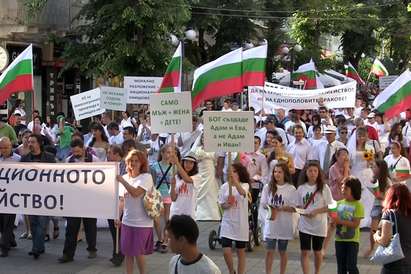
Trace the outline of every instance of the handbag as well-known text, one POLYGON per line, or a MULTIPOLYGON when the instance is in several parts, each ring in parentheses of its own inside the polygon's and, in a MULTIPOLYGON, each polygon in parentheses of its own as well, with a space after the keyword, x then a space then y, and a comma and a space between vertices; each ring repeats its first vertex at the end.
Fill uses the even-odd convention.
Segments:
POLYGON ((395 212, 391 211, 390 212, 390 220, 395 226, 395 230, 392 238, 388 246, 384 247, 385 246, 378 246, 373 257, 371 257, 370 261, 374 263, 383 265, 397 261, 402 259, 405 257, 400 243, 400 236, 398 232, 398 224, 395 212), (392 219, 392 215, 394 215, 394 220, 392 219))
POLYGON ((150 192, 146 191, 146 192, 143 198, 143 202, 144 208, 148 216, 154 219, 155 218, 160 216, 162 211, 164 207, 162 200, 161 194, 154 186, 150 192))

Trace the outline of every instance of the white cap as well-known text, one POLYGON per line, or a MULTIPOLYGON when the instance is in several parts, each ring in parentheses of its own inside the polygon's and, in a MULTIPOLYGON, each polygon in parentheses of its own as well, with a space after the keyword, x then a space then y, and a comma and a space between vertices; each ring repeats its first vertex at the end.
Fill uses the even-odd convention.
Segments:
POLYGON ((324 132, 325 134, 330 133, 336 133, 337 129, 335 126, 331 125, 327 125, 324 130, 324 132))

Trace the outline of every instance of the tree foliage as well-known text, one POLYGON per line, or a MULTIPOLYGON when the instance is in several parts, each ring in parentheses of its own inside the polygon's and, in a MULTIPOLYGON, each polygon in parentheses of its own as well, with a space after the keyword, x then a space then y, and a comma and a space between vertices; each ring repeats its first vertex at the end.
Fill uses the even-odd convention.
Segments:
POLYGON ((66 67, 78 67, 83 73, 108 77, 112 75, 161 75, 170 59, 173 50, 169 40, 170 33, 181 33, 190 16, 189 10, 184 8, 185 0, 174 0, 175 5, 168 5, 160 0, 120 0, 116 1, 104 0, 91 0, 83 6, 76 20, 79 24, 67 38, 65 44, 64 57, 67 61, 66 67))

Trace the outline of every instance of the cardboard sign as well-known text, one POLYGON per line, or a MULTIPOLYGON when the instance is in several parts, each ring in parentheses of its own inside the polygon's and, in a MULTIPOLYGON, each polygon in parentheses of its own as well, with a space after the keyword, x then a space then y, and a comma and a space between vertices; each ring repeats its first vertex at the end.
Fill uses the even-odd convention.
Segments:
POLYGON ((183 92, 179 93, 157 93, 150 96, 150 104, 151 132, 154 133, 168 133, 191 132, 193 131, 192 124, 191 94, 190 92, 189 92, 183 92))
POLYGON ((122 88, 102 86, 100 87, 101 93, 101 107, 108 110, 122 111, 126 111, 127 105, 127 93, 125 89, 123 88, 122 88))
POLYGON ((75 95, 71 96, 70 99, 74 113, 75 117, 77 121, 91 117, 104 113, 105 109, 101 107, 100 102, 101 104, 101 93, 99 88, 91 90, 75 95))
POLYGON ((22 163, 2 162, 2 167, 0 173, 0 213, 52 216, 79 217, 113 219, 118 218, 118 182, 116 182, 116 174, 118 174, 118 167, 114 162, 108 163, 55 163, 51 164, 45 163, 22 163))
POLYGON ((203 116, 204 128, 204 150, 210 152, 254 152, 254 113, 250 111, 226 112, 216 111, 205 111, 203 116))
POLYGON ((150 95, 158 91, 161 85, 163 77, 143 77, 126 76, 124 79, 124 87, 127 91, 127 104, 149 104, 149 99, 150 95))
POLYGON ((390 76, 385 76, 379 77, 379 87, 381 91, 388 87, 388 86, 396 80, 399 76, 397 75, 388 75, 390 76))

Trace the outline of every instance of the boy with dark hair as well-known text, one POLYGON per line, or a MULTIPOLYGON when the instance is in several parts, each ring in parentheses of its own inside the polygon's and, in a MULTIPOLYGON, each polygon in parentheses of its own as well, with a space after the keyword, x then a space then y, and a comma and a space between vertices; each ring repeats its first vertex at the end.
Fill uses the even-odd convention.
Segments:
POLYGON ((212 260, 198 250, 197 243, 199 232, 196 222, 188 215, 174 215, 167 223, 166 228, 169 238, 169 246, 173 252, 178 253, 170 260, 169 269, 169 274, 175 274, 193 273, 200 274, 221 274, 220 270, 212 260))

